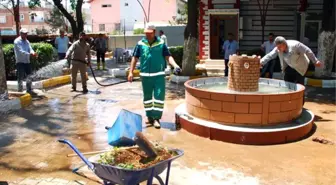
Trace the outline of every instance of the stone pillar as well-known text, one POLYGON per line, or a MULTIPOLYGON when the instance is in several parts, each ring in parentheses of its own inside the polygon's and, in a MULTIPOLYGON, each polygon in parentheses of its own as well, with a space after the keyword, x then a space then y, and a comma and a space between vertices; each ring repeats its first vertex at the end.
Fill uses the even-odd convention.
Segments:
POLYGON ((235 55, 231 55, 229 61, 228 89, 229 88, 231 90, 241 92, 253 92, 258 91, 258 83, 260 75, 260 58, 254 55, 255 56, 248 56, 244 55, 240 56, 235 55))

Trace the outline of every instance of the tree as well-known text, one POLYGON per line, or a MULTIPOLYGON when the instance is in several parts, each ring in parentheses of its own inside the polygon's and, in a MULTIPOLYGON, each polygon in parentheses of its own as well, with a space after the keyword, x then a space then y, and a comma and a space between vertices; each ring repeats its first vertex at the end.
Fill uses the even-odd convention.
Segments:
POLYGON ((198 6, 199 0, 190 0, 187 2, 188 20, 187 25, 184 32, 184 44, 183 53, 182 70, 182 74, 186 76, 191 76, 195 75, 196 69, 196 62, 197 42, 197 31, 198 13, 199 15, 198 9, 199 11, 198 6))
MULTIPOLYGON (((82 14, 82 10, 83 0, 70 0, 72 10, 76 13, 74 14, 73 14, 70 12, 63 6, 62 1, 63 0, 52 0, 53 3, 66 18, 69 22, 71 26, 74 39, 78 39, 79 35, 79 33, 83 31, 84 29, 84 23, 82 14)), ((30 8, 34 8, 38 6, 42 6, 40 4, 41 0, 30 0, 29 5, 30 8)))
POLYGON ((267 14, 268 8, 270 1, 271 0, 262 0, 257 0, 260 14, 261 21, 262 35, 262 43, 264 42, 265 28, 267 14), (267 1, 267 3, 264 2, 267 1), (261 2, 261 1, 262 1, 262 5, 261 2))
POLYGON ((64 17, 60 10, 56 7, 55 6, 49 14, 49 16, 45 21, 46 23, 51 26, 52 30, 52 32, 56 32, 59 29, 64 27, 65 26, 64 21, 65 23, 64 17))
POLYGON ((335 42, 336 37, 335 28, 335 0, 324 0, 323 3, 322 23, 322 27, 318 40, 318 57, 324 64, 322 68, 320 67, 315 68, 315 76, 320 77, 324 76, 327 77, 331 77, 332 72, 332 68, 334 64, 334 57, 336 45, 336 40, 335 42))
POLYGON ((4 54, 2 48, 2 42, 0 37, 0 101, 8 99, 7 83, 6 78, 5 63, 4 58, 4 54))
POLYGON ((16 26, 16 32, 17 36, 19 35, 20 25, 20 11, 19 13, 20 0, 4 0, 0 2, 0 5, 8 10, 14 17, 15 22, 16 26))

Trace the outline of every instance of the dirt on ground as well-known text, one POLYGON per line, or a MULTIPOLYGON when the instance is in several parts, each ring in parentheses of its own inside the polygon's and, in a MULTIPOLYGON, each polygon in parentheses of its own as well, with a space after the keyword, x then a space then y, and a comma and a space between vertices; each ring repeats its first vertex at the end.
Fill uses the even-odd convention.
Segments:
POLYGON ((153 158, 149 158, 144 151, 137 147, 133 148, 119 149, 113 149, 113 150, 101 155, 101 160, 102 163, 106 162, 110 162, 108 165, 116 166, 121 167, 127 169, 143 169, 154 165, 160 162, 168 159, 173 157, 174 155, 173 153, 166 150, 162 148, 163 149, 156 149, 157 157, 153 158))

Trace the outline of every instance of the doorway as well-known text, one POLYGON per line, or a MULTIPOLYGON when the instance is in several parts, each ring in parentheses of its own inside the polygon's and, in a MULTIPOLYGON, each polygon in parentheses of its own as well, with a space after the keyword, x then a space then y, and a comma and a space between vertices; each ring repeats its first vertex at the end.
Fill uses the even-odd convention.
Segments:
POLYGON ((234 37, 238 42, 238 15, 210 15, 210 44, 209 42, 210 50, 210 59, 223 59, 224 57, 224 53, 222 49, 225 40, 227 40, 228 34, 229 33, 233 33, 234 37))

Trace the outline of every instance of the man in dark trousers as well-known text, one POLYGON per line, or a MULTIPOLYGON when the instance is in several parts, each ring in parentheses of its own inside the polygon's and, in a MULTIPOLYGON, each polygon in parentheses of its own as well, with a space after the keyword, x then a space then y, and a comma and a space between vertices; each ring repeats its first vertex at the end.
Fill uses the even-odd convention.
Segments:
MULTIPOLYGON (((21 92, 23 91, 23 80, 25 76, 29 76, 30 75, 32 71, 31 67, 30 58, 31 56, 36 57, 37 57, 37 53, 33 50, 30 43, 27 39, 28 30, 24 28, 23 27, 20 31, 20 36, 14 40, 14 51, 16 62, 17 69, 18 83, 18 91, 21 92)), ((35 94, 32 90, 31 85, 31 81, 27 80, 26 88, 28 93, 35 95, 35 94)))
POLYGON ((238 54, 239 46, 238 42, 235 40, 234 39, 234 35, 232 33, 228 33, 228 40, 225 41, 222 48, 224 52, 225 71, 225 76, 228 76, 228 71, 229 67, 228 63, 229 61, 229 56, 234 54, 238 54))
POLYGON ((96 47, 97 64, 97 69, 100 70, 100 61, 102 61, 102 66, 103 70, 106 70, 105 65, 105 54, 107 50, 107 44, 106 39, 105 39, 103 34, 99 34, 99 37, 94 41, 95 49, 96 47))
POLYGON ((80 39, 73 43, 69 49, 66 54, 66 59, 71 58, 72 69, 72 90, 76 92, 77 77, 78 69, 80 72, 83 90, 83 93, 88 93, 86 75, 87 69, 87 65, 91 65, 91 57, 89 44, 86 41, 86 34, 82 31, 80 34, 80 39), (88 62, 86 64, 86 57, 88 62))
POLYGON ((139 41, 135 48, 132 59, 131 63, 130 72, 128 77, 128 81, 132 82, 133 78, 133 72, 137 63, 140 59, 140 74, 142 81, 143 97, 143 101, 146 113, 148 119, 148 123, 154 125, 155 128, 161 128, 160 121, 162 115, 164 106, 165 94, 165 76, 166 62, 168 61, 174 68, 176 73, 181 71, 181 70, 174 60, 169 51, 166 45, 163 40, 159 37, 155 37, 155 26, 149 25, 145 31, 146 37, 139 41))
POLYGON ((288 82, 297 83, 304 85, 304 81, 305 77, 304 76, 307 72, 310 60, 318 67, 322 65, 322 64, 316 57, 312 50, 302 43, 298 41, 294 40, 287 40, 283 37, 280 36, 276 37, 274 42, 276 46, 272 51, 263 57, 260 61, 262 66, 266 65, 270 61, 278 56, 279 57, 282 71, 284 74, 284 80, 288 82))

